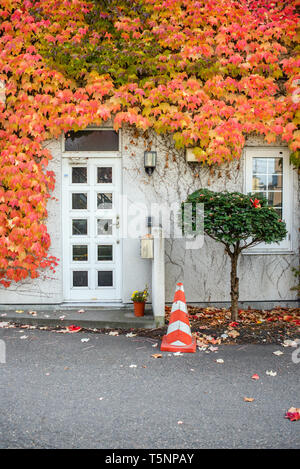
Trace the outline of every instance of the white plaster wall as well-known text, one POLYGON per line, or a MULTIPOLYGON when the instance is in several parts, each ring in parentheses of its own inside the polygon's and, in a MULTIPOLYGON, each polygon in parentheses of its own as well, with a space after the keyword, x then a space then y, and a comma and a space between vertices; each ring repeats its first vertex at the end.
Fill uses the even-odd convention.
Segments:
MULTIPOLYGON (((62 264, 60 261, 55 273, 51 273, 50 269, 40 271, 40 277, 36 279, 32 279, 28 278, 21 282, 16 283, 14 281, 9 288, 0 287, 0 304, 44 304, 61 303, 62 299, 62 264)), ((62 259, 61 234, 61 140, 54 140, 46 143, 45 146, 50 150, 53 157, 48 166, 48 171, 54 171, 56 175, 56 180, 55 189, 50 195, 58 200, 49 199, 47 207, 48 213, 47 227, 51 240, 51 245, 49 250, 49 254, 62 259)))
MULTIPOLYGON (((171 204, 185 200, 188 194, 201 187, 206 187, 212 190, 244 191, 244 157, 238 162, 234 162, 223 165, 214 172, 197 164, 186 164, 183 151, 175 150, 171 140, 157 136, 150 135, 151 149, 158 152, 157 166, 152 176, 148 177, 143 168, 143 154, 149 143, 142 137, 134 138, 131 132, 124 132, 122 142, 123 148, 124 190, 131 202, 138 201, 146 203, 150 210, 151 203, 171 204)), ((185 240, 175 239, 166 239, 165 259, 166 267, 166 301, 172 301, 177 281, 183 281, 188 301, 197 303, 230 301, 229 287, 230 275, 230 262, 221 245, 205 237, 204 246, 198 250, 185 250, 185 240)), ((247 302, 263 301, 277 302, 281 301, 285 302, 297 299, 297 294, 289 289, 296 283, 291 270, 292 265, 297 267, 299 243, 298 237, 299 217, 298 184, 297 172, 293 171, 294 200, 293 205, 293 253, 285 254, 241 255, 239 267, 240 287, 240 300, 247 302)), ((151 282, 150 261, 139 259, 139 241, 124 241, 124 292, 123 301, 128 302, 132 290, 143 287, 144 282, 151 282)), ((268 146, 261 139, 248 139, 247 146, 268 146)))

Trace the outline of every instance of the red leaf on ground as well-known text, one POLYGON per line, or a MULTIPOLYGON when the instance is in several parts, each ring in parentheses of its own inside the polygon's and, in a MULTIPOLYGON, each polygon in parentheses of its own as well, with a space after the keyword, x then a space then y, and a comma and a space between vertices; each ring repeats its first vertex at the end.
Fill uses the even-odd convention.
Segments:
POLYGON ((71 326, 67 326, 67 330, 70 332, 77 332, 81 330, 81 327, 73 325, 69 325, 71 326))
POLYGON ((285 418, 289 419, 291 421, 299 421, 300 419, 300 412, 286 412, 285 418))

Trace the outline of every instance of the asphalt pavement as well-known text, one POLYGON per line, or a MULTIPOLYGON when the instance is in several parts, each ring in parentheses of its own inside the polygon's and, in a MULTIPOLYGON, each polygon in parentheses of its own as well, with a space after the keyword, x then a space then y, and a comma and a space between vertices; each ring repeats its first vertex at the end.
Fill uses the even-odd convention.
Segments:
POLYGON ((37 329, 1 328, 0 333, 1 344, 6 346, 6 363, 0 363, 0 448, 107 448, 122 449, 257 448, 300 448, 300 422, 291 422, 283 417, 290 407, 300 407, 300 364, 292 361, 293 348, 274 345, 221 345, 216 352, 207 353, 203 351, 179 356, 164 351, 161 358, 155 358, 150 355, 160 353, 158 341, 148 338, 86 333, 64 334, 37 329), (277 372, 276 376, 267 376, 266 371, 277 372), (259 374, 259 381, 251 378, 254 373, 259 374), (253 402, 245 402, 244 397, 253 398, 253 402), (280 349, 282 355, 273 354, 280 349))

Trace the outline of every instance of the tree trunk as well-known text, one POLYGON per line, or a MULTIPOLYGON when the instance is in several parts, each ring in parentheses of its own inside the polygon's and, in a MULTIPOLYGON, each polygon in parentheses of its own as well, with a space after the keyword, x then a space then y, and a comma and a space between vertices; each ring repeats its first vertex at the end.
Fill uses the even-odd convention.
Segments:
POLYGON ((230 257, 231 257, 231 318, 234 322, 238 320, 238 309, 239 289, 239 279, 237 276, 237 269, 238 259, 239 253, 235 251, 230 257))

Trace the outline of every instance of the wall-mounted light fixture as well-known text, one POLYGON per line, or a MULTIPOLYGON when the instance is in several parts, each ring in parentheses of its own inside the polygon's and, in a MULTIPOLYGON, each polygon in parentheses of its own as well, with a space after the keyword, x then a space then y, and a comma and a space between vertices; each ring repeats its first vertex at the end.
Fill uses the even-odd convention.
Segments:
POLYGON ((144 154, 144 164, 145 170, 149 176, 150 175, 153 173, 153 172, 156 166, 156 162, 157 152, 155 151, 145 151, 144 154))

